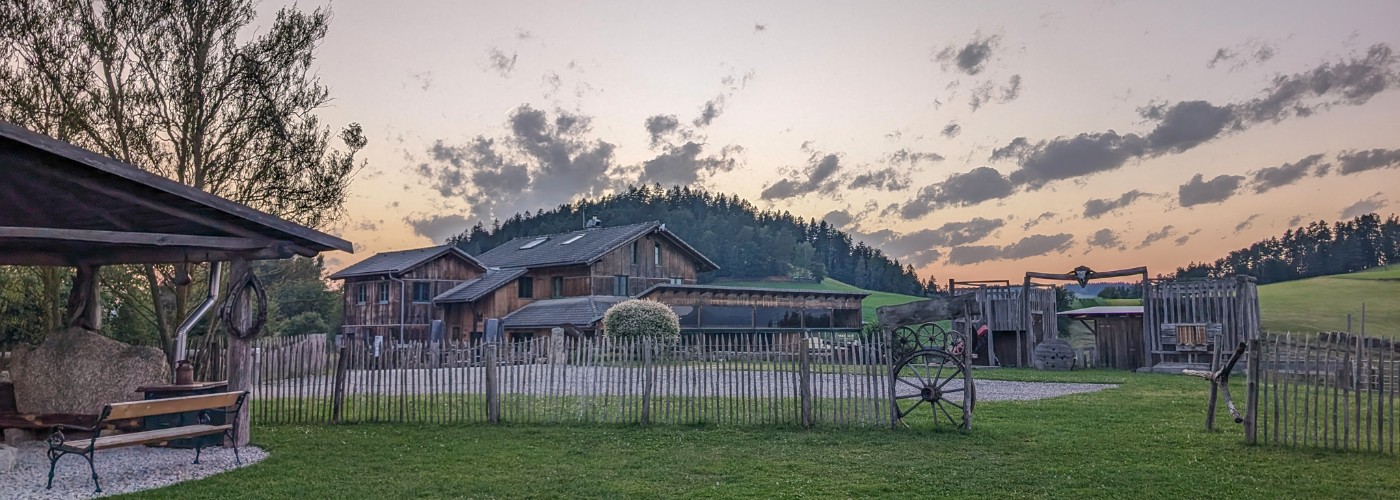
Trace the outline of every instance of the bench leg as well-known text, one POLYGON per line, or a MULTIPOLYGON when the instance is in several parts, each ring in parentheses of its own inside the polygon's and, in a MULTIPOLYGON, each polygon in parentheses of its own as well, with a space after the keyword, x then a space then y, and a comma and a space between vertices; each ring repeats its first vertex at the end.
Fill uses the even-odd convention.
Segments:
POLYGON ((199 461, 201 454, 202 447, 197 443, 195 447, 196 449, 196 455, 193 464, 197 464, 201 463, 199 461))
POLYGON ((47 482, 46 489, 51 489, 57 460, 65 454, 51 449, 47 454, 51 464, 47 482))
POLYGON ((94 456, 90 455, 83 455, 85 459, 89 462, 90 469, 96 490, 95 493, 101 493, 101 489, 97 474, 95 471, 94 456))

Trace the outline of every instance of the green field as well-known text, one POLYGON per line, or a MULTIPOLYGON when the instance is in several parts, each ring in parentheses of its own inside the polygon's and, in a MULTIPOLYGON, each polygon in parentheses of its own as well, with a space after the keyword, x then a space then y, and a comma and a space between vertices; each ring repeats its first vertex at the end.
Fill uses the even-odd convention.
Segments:
POLYGON ((827 277, 820 283, 793 282, 787 281, 735 281, 723 280, 715 282, 716 285, 746 287, 785 289, 805 289, 843 291, 865 291, 871 294, 862 302, 862 317, 864 322, 872 322, 876 321, 875 312, 876 308, 883 306, 900 304, 927 299, 923 297, 884 292, 863 290, 859 288, 827 277))
POLYGON ((1345 331, 1347 327, 1347 313, 1353 316, 1352 332, 1361 331, 1361 305, 1366 304, 1366 334, 1400 338, 1400 267, 1392 266, 1352 274, 1328 276, 1264 285, 1258 288, 1263 328, 1268 331, 1285 332, 1345 331))
POLYGON ((1387 498, 1400 492, 1400 459, 1390 456, 1244 445, 1241 429, 1221 413, 1219 432, 1203 431, 1206 386, 1199 379, 1099 370, 1052 373, 1023 370, 989 370, 986 375, 1015 379, 1056 379, 1121 382, 1120 388, 1038 401, 979 403, 975 428, 970 434, 934 430, 926 420, 915 420, 913 428, 877 429, 718 428, 713 426, 501 425, 256 425, 253 440, 272 454, 264 462, 210 478, 134 495, 143 498, 931 498, 1387 498))

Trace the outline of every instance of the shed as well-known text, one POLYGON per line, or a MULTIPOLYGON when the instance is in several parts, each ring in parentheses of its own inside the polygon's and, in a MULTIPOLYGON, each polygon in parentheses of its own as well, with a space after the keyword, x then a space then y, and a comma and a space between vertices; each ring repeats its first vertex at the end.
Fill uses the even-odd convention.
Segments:
POLYGON ((1143 347, 1143 306, 1095 306, 1061 312, 1057 315, 1082 322, 1095 335, 1095 366, 1110 367, 1119 369, 1134 370, 1140 367, 1146 358, 1143 347))

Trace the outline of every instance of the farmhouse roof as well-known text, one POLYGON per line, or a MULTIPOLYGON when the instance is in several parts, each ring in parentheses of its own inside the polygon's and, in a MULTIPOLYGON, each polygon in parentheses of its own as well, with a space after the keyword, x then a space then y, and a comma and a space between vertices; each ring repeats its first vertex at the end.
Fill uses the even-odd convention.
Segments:
POLYGON ((236 257, 252 259, 286 258, 294 255, 311 256, 330 250, 354 251, 350 242, 280 218, 70 144, 0 120, 0 264, 65 266, 81 262, 93 264, 226 261, 236 257))
POLYGON ((581 326, 591 325, 602 319, 608 309, 629 298, 618 296, 598 296, 594 295, 535 301, 515 311, 503 318, 502 322, 505 328, 535 328, 559 326, 566 323, 581 326))
POLYGON ((1092 307, 1084 308, 1060 312, 1056 314, 1075 318, 1104 317, 1135 316, 1143 316, 1143 306, 1094 306, 1092 307))
POLYGON ((661 291, 690 291, 705 292, 761 294, 773 296, 814 296, 863 298, 869 296, 870 292, 860 291, 850 291, 815 289, 795 289, 748 287, 736 287, 716 285, 672 284, 665 283, 655 285, 643 291, 638 297, 643 298, 653 293, 661 291))
POLYGON ((434 304, 451 303, 474 302, 524 274, 528 271, 523 268, 514 268, 510 269, 490 269, 483 277, 469 280, 439 295, 433 299, 434 304))
POLYGON ((598 227, 563 233, 522 237, 511 240, 477 256, 477 260, 490 267, 507 268, 520 267, 533 268, 564 265, 591 264, 600 259, 609 252, 648 234, 655 234, 668 239, 697 262, 699 271, 717 270, 719 266, 670 231, 659 221, 611 227, 598 227))
POLYGON ((410 270, 446 254, 453 253, 481 269, 486 269, 483 265, 469 254, 451 244, 399 251, 379 253, 339 271, 329 276, 330 279, 341 279, 380 274, 399 274, 410 270))

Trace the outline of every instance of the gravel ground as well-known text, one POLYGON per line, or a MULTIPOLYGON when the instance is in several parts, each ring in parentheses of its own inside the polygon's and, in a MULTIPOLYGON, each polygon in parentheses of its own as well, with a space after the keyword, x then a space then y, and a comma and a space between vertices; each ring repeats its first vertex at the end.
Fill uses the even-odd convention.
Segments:
MULTIPOLYGON (((55 473, 53 489, 45 489, 49 465, 46 455, 47 445, 41 442, 29 442, 19 447, 17 464, 13 470, 0 473, 0 499, 74 499, 121 494, 157 488, 184 481, 199 479, 236 468, 233 450, 220 447, 204 450, 197 465, 192 463, 194 456, 193 450, 137 446, 97 451, 95 465, 103 490, 100 495, 95 493, 87 462, 79 456, 66 456, 60 459, 55 473)), ((257 447, 242 447, 240 451, 243 467, 256 463, 268 455, 257 447)))

